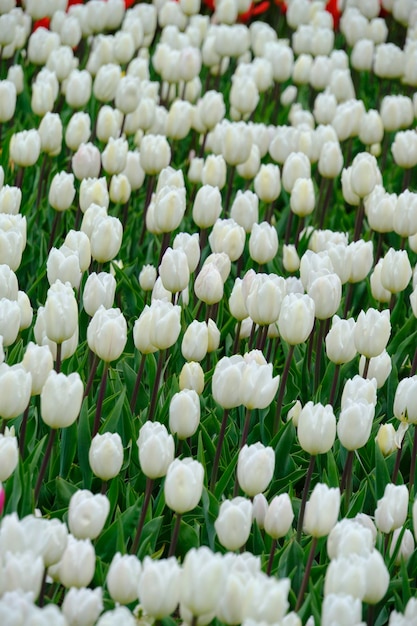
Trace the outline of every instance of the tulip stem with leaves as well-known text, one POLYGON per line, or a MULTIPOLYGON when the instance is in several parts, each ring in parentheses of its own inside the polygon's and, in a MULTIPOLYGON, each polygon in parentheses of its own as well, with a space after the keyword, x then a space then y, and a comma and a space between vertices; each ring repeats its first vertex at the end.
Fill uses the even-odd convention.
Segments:
POLYGON ((317 537, 313 537, 307 562, 306 567, 297 599, 295 611, 298 611, 301 607, 307 587, 313 562, 317 544, 317 537))
POLYGON ((417 446, 417 429, 414 425, 414 432, 413 445, 410 464, 409 488, 410 496, 414 497, 414 488, 415 470, 416 466, 417 446))
POLYGON ((216 448, 216 451, 213 463, 212 471, 211 475, 210 484, 211 491, 213 491, 216 485, 218 468, 222 450, 226 429, 229 412, 228 408, 224 410, 220 430, 216 448))
POLYGON ((329 404, 334 405, 337 389, 338 381, 340 370, 340 364, 336 364, 335 367, 332 382, 330 394, 329 399, 329 404))
POLYGON ((92 436, 94 437, 98 432, 100 424, 102 409, 107 383, 107 378, 109 366, 109 362, 105 362, 104 364, 100 386, 97 400, 95 416, 92 436))
POLYGON ((24 412, 20 428, 19 439, 19 449, 21 457, 23 457, 25 442, 26 433, 27 425, 29 414, 29 403, 24 412))
POLYGON ((139 390, 142 377, 145 365, 146 359, 146 353, 142 353, 141 359, 136 379, 134 388, 131 399, 130 406, 132 413, 134 413, 136 405, 137 397, 139 390))
POLYGON ((269 577, 271 574, 273 562, 277 546, 277 539, 273 539, 272 541, 268 562, 266 572, 266 573, 269 577))
POLYGON ((90 372, 84 392, 84 397, 87 397, 89 394, 94 380, 98 365, 99 361, 99 359, 96 354, 95 355, 92 351, 90 354, 92 354, 93 358, 92 360, 90 372))
POLYGON ((341 480, 340 490, 342 494, 345 490, 345 504, 346 512, 348 511, 351 492, 352 482, 352 474, 354 454, 354 450, 349 450, 347 455, 343 472, 341 480))
POLYGON ((275 414, 274 421, 274 426, 273 430, 274 436, 278 432, 280 424, 282 406, 285 393, 286 384, 294 352, 295 346, 290 344, 288 351, 285 363, 283 372, 281 376, 278 394, 275 414))
POLYGON ((228 215, 231 197, 233 186, 233 182, 235 175, 236 170, 236 166, 232 165, 229 170, 228 175, 228 184, 226 193, 224 209, 224 214, 226 218, 228 215))
POLYGON ((51 428, 49 434, 48 439, 47 446, 42 462, 39 472, 35 487, 34 496, 35 506, 37 504, 43 480, 49 461, 52 451, 56 436, 57 430, 51 428))
POLYGON ((305 481, 300 508, 297 527, 297 541, 300 542, 303 527, 303 523, 306 505, 308 494, 313 473, 315 464, 315 455, 311 455, 305 481))
POLYGON ((175 555, 176 548, 178 540, 181 522, 182 516, 182 514, 176 513, 176 518, 172 534, 171 541, 168 554, 168 558, 175 555))
POLYGON ((147 477, 146 481, 145 494, 141 512, 136 532, 133 543, 131 549, 131 554, 136 554, 138 549, 143 528, 147 512, 149 505, 154 484, 154 479, 147 477))
POLYGON ((158 393, 160 379, 165 359, 166 351, 164 350, 160 350, 158 355, 157 368, 154 381, 151 398, 147 420, 153 421, 155 416, 155 411, 158 393))

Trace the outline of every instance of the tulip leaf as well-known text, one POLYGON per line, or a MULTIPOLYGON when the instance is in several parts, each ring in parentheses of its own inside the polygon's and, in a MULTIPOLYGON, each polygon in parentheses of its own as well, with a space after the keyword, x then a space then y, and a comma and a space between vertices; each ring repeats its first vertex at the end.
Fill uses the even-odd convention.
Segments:
POLYGON ((202 498, 202 504, 205 523, 202 528, 202 534, 207 533, 208 544, 211 550, 215 550, 215 540, 216 532, 214 527, 214 523, 217 517, 219 508, 219 504, 218 500, 210 491, 203 487, 202 498))
POLYGON ((71 466, 75 457, 77 446, 77 426, 75 422, 70 427, 62 429, 61 435, 60 452, 60 462, 59 475, 62 477, 67 477, 71 466))
MULTIPOLYGON (((183 518, 181 520, 179 533, 177 545, 175 553, 177 557, 183 558, 190 549, 199 547, 199 534, 194 526, 192 526, 186 522, 185 522, 183 518)), ((173 515, 172 525, 175 524, 175 518, 173 515)))
POLYGON ((237 462, 239 452, 236 452, 233 457, 226 469, 222 472, 219 466, 218 478, 216 486, 214 491, 216 498, 220 499, 221 497, 226 491, 230 481, 231 481, 232 477, 236 472, 237 462))
POLYGON ((103 406, 103 409, 113 405, 113 408, 105 420, 100 429, 100 433, 109 432, 113 433, 118 431, 118 425, 122 411, 123 406, 125 399, 126 394, 126 390, 124 389, 119 393, 115 394, 111 397, 107 399, 103 406), (116 402, 113 401, 117 398, 116 402))
POLYGON ((126 540, 134 535, 138 517, 138 510, 137 506, 132 506, 121 513, 117 514, 116 520, 106 529, 99 536, 96 543, 96 553, 106 562, 110 562, 119 545, 120 525, 121 523, 122 525, 124 540, 124 545, 126 545, 126 540))
POLYGON ((155 517, 144 525, 138 554, 139 558, 142 559, 147 555, 151 555, 155 552, 156 546, 163 520, 162 516, 158 517, 155 517))

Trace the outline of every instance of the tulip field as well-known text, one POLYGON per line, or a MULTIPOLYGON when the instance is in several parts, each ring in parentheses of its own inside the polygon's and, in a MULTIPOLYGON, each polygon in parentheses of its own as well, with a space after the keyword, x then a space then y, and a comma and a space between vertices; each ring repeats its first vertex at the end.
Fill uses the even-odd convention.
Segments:
POLYGON ((417 264, 417 0, 157 0, 0 0, 0 624, 6 626, 206 626, 417 626, 417 264))

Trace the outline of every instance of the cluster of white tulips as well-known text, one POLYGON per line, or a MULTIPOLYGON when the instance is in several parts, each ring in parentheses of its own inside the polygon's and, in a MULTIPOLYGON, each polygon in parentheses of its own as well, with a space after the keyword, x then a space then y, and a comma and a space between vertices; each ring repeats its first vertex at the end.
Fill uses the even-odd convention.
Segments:
POLYGON ((413 178, 417 164, 417 0, 295 0, 255 3, 245 0, 135 2, 131 0, 0 0, 0 623, 7 625, 101 626, 145 624, 167 620, 202 626, 215 620, 228 625, 314 626, 403 625, 417 623, 417 501, 415 495, 417 444, 417 190, 413 178))

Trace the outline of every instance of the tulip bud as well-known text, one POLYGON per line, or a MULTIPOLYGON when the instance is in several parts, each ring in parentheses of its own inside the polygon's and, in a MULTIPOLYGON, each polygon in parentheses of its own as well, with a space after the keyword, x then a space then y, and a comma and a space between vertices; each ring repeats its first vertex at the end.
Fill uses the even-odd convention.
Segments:
POLYGON ((402 561, 407 561, 414 551, 415 544, 412 532, 408 529, 403 530, 403 528, 398 528, 393 531, 391 544, 390 545, 390 549, 389 551, 391 559, 396 551, 395 564, 400 566, 402 561), (401 534, 402 538, 400 539, 401 534))
POLYGON ((2 80, 0 83, 0 122, 3 123, 9 121, 13 116, 15 112, 16 104, 16 98, 17 94, 15 84, 9 80, 2 80))
POLYGON ((105 216, 100 219, 96 219, 93 224, 93 229, 90 237, 91 253, 93 259, 100 263, 105 263, 115 258, 120 250, 123 234, 123 227, 121 222, 117 217, 105 216))
POLYGON ((274 539, 277 539, 285 536, 291 527, 294 517, 291 501, 289 496, 286 492, 273 498, 269 505, 265 516, 264 525, 266 533, 274 539))
POLYGON ((144 265, 139 275, 139 283, 141 288, 145 291, 152 291, 153 287, 154 287, 157 276, 157 271, 155 267, 151 265, 144 265))
POLYGON ((237 474, 238 482, 245 494, 251 497, 266 490, 273 476, 275 465, 275 455, 272 448, 263 446, 259 441, 249 447, 246 443, 241 449, 238 457, 237 474))
POLYGON ((94 474, 104 481, 108 481, 119 473, 123 463, 123 446, 119 433, 114 433, 106 432, 102 434, 97 433, 92 439, 89 451, 89 464, 94 474))
POLYGON ((65 142, 68 148, 74 151, 78 151, 83 144, 93 146, 87 143, 91 135, 91 121, 90 116, 86 113, 78 112, 73 114, 68 123, 65 133, 65 142))
POLYGON ((177 457, 169 466, 166 475, 164 486, 165 499, 167 506, 177 513, 180 514, 190 511, 196 507, 201 498, 203 486, 204 474, 204 467, 198 462, 189 457, 180 460, 177 457))
POLYGON ((375 512, 375 523, 377 527, 381 532, 388 533, 402 526, 405 522, 407 516, 408 502, 408 491, 406 485, 396 485, 388 483, 385 488, 383 497, 378 500, 375 512))
POLYGON ((274 259, 278 250, 278 235, 275 227, 266 222, 259 223, 261 224, 254 223, 251 232, 249 240, 249 252, 252 259, 259 264, 264 264, 274 259))
MULTIPOLYGON (((385 349, 380 355, 373 357, 369 360, 368 369, 366 378, 370 379, 374 378, 377 382, 377 389, 381 388, 385 383, 391 373, 392 367, 391 358, 385 349)), ((359 374, 363 377, 366 359, 362 354, 359 364, 359 374)))
POLYGON ((137 443, 139 450, 139 460, 143 473, 148 477, 153 479, 165 476, 170 465, 173 461, 174 457, 174 441, 172 435, 168 434, 166 427, 158 422, 146 422, 140 429, 139 436, 137 443))
POLYGON ((39 395, 41 392, 49 373, 53 368, 53 356, 48 346, 39 346, 30 341, 26 348, 22 363, 25 370, 31 374, 31 395, 39 395))
POLYGON ((65 99, 69 107, 77 109, 83 108, 88 102, 91 96, 92 86, 92 78, 90 73, 85 69, 80 71, 76 68, 71 70, 65 81, 65 99))
POLYGON ((97 178, 99 175, 101 164, 100 150, 91 143, 81 143, 72 158, 72 169, 76 178, 79 180, 86 178, 97 178))
POLYGON ((221 544, 228 550, 233 551, 242 547, 248 540, 252 524, 252 504, 249 499, 241 497, 237 497, 230 500, 226 500, 221 504, 218 516, 215 522, 215 529, 221 544))
POLYGON ((406 250, 400 250, 396 251, 391 247, 382 260, 381 269, 381 280, 382 286, 393 294, 403 291, 407 286, 411 278, 412 272, 410 261, 406 250))
POLYGON ((68 621, 69 624, 94 624, 98 618, 103 609, 102 592, 102 587, 96 587, 94 590, 85 588, 77 589, 73 587, 66 594, 62 606, 62 613, 68 621))
POLYGON ((68 523, 70 531, 75 538, 80 539, 95 539, 102 531, 110 509, 110 503, 106 495, 98 494, 93 494, 87 490, 77 490, 72 496, 70 500, 68 512, 68 523))
POLYGON ((311 166, 310 161, 304 153, 298 152, 292 152, 285 160, 282 172, 282 185, 287 193, 291 192, 297 179, 301 178, 310 179, 311 177, 311 166))
POLYGON ((279 376, 272 378, 272 364, 266 362, 260 351, 255 351, 244 355, 245 365, 243 369, 241 387, 241 402, 247 409, 261 408, 265 408, 270 405, 277 392, 280 378, 279 376), (261 357, 259 362, 255 359, 261 357))
POLYGON ((116 286, 116 280, 110 273, 102 272, 98 274, 94 272, 88 276, 83 292, 83 303, 84 309, 88 315, 93 316, 102 305, 105 309, 110 309, 112 306, 114 301, 116 286))
POLYGON ((108 363, 119 358, 123 352, 127 339, 127 322, 120 310, 111 308, 105 309, 102 304, 94 314, 87 328, 87 341, 90 349, 101 359, 108 363))
POLYGON ((77 328, 78 324, 78 309, 73 290, 70 283, 63 283, 58 280, 49 288, 44 310, 45 323, 47 335, 49 339, 57 343, 61 343, 72 336, 77 328))
POLYGON ((324 598, 322 607, 321 620, 322 626, 329 626, 337 622, 341 615, 346 616, 347 623, 354 624, 358 624, 361 622, 362 612, 362 605, 360 597, 354 597, 348 593, 327 593, 324 598))
POLYGON ((4 481, 8 479, 14 471, 17 465, 19 456, 18 449, 17 440, 14 434, 14 427, 10 430, 6 427, 4 434, 0 434, 0 481, 4 481))
POLYGON ((260 529, 264 529, 264 522, 265 518, 268 508, 268 503, 263 493, 259 493, 254 496, 252 503, 253 504, 252 511, 252 517, 254 521, 255 519, 257 524, 260 529))
POLYGON ((192 216, 195 223, 201 229, 212 227, 222 212, 221 195, 218 187, 213 187, 210 185, 203 185, 197 192, 193 205, 192 216))
POLYGON ((201 395, 204 389, 204 372, 200 364, 196 362, 186 362, 182 368, 179 377, 179 386, 180 390, 189 389, 196 390, 197 394, 201 395))
POLYGON ((43 421, 51 428, 55 429, 68 427, 75 421, 80 412, 83 394, 83 385, 80 377, 78 373, 74 372, 68 375, 51 370, 42 389, 40 396, 41 402, 41 416, 43 421))
POLYGON ((149 134, 142 138, 140 149, 140 158, 141 166, 147 175, 157 175, 163 168, 168 166, 171 159, 171 150, 168 142, 165 136, 149 134))
POLYGON ((183 389, 172 397, 169 408, 169 427, 172 433, 177 434, 179 439, 185 439, 195 434, 200 422, 200 403, 198 394, 195 390, 183 389))
POLYGON ((47 276, 49 284, 52 285, 59 279, 62 283, 68 283, 75 289, 79 288, 82 273, 80 268, 79 257, 77 252, 64 245, 59 249, 52 247, 47 258, 47 276))
POLYGON ((340 492, 338 488, 330 488, 326 485, 322 483, 317 483, 313 490, 309 500, 306 505, 303 530, 314 537, 321 537, 327 535, 336 523, 338 517, 340 505, 340 492))
POLYGON ((332 321, 332 326, 325 339, 326 349, 326 353, 329 359, 334 363, 339 364, 346 363, 353 359, 357 352, 353 340, 353 336, 355 325, 355 321, 351 318, 344 320, 335 315, 332 321))
POLYGON ((34 129, 22 131, 13 134, 10 141, 9 150, 10 159, 18 166, 23 167, 27 167, 35 164, 39 156, 41 148, 41 142, 39 132, 34 129))
POLYGON ((358 352, 368 358, 377 356, 383 352, 388 342, 391 331, 390 314, 388 310, 381 311, 370 308, 365 312, 362 310, 358 317, 355 327, 354 334, 354 341, 356 349, 358 352))
POLYGON ((31 391, 31 374, 25 370, 23 366, 19 364, 10 366, 5 363, 0 363, 0 415, 4 420, 16 417, 24 412, 29 403, 31 391))
POLYGON ((144 560, 142 572, 139 582, 138 592, 140 603, 147 615, 159 620, 172 614, 178 605, 180 599, 182 575, 181 569, 174 557, 156 560, 147 556, 144 560))
POLYGON ((288 294, 283 298, 278 320, 278 326, 280 335, 285 341, 291 345, 302 343, 307 340, 313 328, 314 323, 315 309, 314 300, 307 295, 295 294, 288 294))
POLYGON ((336 420, 331 405, 314 404, 310 400, 302 409, 299 415, 297 433, 301 447, 311 455, 323 454, 329 451, 334 442, 336 434, 336 420))
POLYGON ((53 568, 59 580, 67 589, 73 587, 80 588, 88 586, 93 579, 95 568, 95 550, 89 539, 82 540, 78 540, 69 534, 66 548, 59 562, 53 568))
MULTIPOLYGON (((257 622, 261 622, 272 623, 274 619, 285 622, 288 616, 284 617, 289 609, 288 595, 290 588, 290 579, 286 578, 278 579, 274 577, 270 577, 262 572, 258 572, 253 577, 252 582, 244 599, 243 613, 247 619, 257 622)), ((290 614, 290 625, 294 614, 290 614)))
POLYGON ((110 595, 115 602, 122 604, 129 604, 138 600, 138 585, 142 569, 140 561, 135 555, 122 555, 118 551, 113 558, 108 571, 106 579, 106 584, 109 591, 110 595))
POLYGON ((75 196, 74 175, 65 172, 57 173, 52 180, 48 196, 48 203, 56 210, 61 212, 70 208, 73 202, 75 196))
POLYGON ((257 195, 263 202, 270 203, 277 199, 281 191, 281 180, 279 167, 272 164, 262 165, 261 166, 254 180, 254 188, 257 195))
POLYGON ((222 299, 224 287, 223 286, 223 281, 220 273, 214 263, 208 263, 203 266, 196 279, 194 285, 194 290, 197 298, 208 304, 213 304, 218 302, 222 299))
POLYGON ((388 456, 398 449, 395 440, 395 436, 396 434, 394 426, 391 424, 382 424, 379 429, 375 440, 383 456, 388 456))

